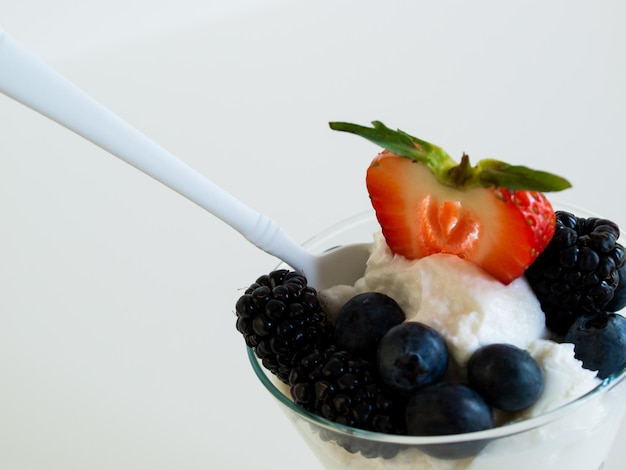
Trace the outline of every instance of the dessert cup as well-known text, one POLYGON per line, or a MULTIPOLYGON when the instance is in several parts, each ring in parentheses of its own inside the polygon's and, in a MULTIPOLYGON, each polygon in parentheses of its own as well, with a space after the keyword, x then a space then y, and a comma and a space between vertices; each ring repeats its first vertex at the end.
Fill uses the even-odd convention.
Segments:
MULTIPOLYGON (((342 426, 302 410, 291 401, 288 388, 263 368, 252 350, 248 349, 249 358, 253 369, 266 390, 275 398, 279 406, 314 453, 325 469, 403 469, 506 470, 547 470, 561 468, 572 470, 591 470, 600 469, 608 455, 626 409, 626 368, 617 371, 588 393, 565 405, 535 418, 511 423, 485 431, 445 436, 421 437, 380 434, 342 426), (483 448, 479 453, 471 457, 455 458, 455 454, 469 448, 483 448)), ((313 252, 322 252, 333 247, 349 243, 371 242, 373 233, 380 229, 372 210, 353 217, 320 233, 305 244, 313 252)), ((555 205, 555 209, 566 210, 585 217, 594 216, 589 212, 561 204, 555 205)))

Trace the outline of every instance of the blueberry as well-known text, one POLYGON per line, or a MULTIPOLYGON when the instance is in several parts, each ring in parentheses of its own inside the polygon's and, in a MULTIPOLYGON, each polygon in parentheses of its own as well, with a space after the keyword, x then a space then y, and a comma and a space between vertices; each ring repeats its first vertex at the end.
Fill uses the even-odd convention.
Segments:
POLYGON ((393 327, 381 338, 376 359, 378 371, 382 381, 393 390, 406 394, 414 391, 420 387, 431 384, 441 379, 446 371, 448 360, 448 352, 445 341, 441 335, 434 329, 424 324, 416 322, 406 322, 393 327))
POLYGON ((617 286, 614 291, 612 298, 606 306, 605 309, 610 312, 616 312, 626 307, 626 263, 618 270, 619 282, 617 286))
MULTIPOLYGON (((406 409, 406 426, 408 435, 424 436, 451 435, 479 431, 494 428, 493 414, 491 408, 478 393, 464 384, 449 382, 439 382, 434 384, 421 388, 410 397, 406 409)), ((489 440, 483 439, 460 442, 421 446, 421 450, 438 458, 453 459, 465 458, 479 453, 487 444, 489 440)))
POLYGON ((350 352, 354 355, 366 358, 374 358, 380 338, 392 327, 401 323, 405 320, 405 314, 395 300, 385 294, 376 292, 366 292, 353 297, 340 309, 335 326, 335 337, 337 347, 350 352))
POLYGON ((581 316, 568 331, 564 338, 564 342, 573 343, 575 348, 575 357, 582 361, 584 368, 598 371, 598 377, 604 379, 621 369, 626 363, 626 319, 619 314, 611 313, 598 313, 593 315, 581 316))
POLYGON ((527 351, 510 344, 492 344, 483 347, 474 352, 469 361, 467 370, 469 385, 484 397, 490 405, 505 411, 520 411, 534 404, 542 393, 544 388, 544 377, 541 367, 527 351))

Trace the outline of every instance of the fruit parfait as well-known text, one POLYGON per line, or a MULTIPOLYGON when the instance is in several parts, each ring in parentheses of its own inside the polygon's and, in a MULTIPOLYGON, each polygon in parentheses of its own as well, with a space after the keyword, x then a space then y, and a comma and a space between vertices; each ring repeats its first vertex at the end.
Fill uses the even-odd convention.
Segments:
POLYGON ((545 194, 570 187, 567 180, 552 174, 494 160, 482 160, 472 167, 466 154, 457 162, 439 147, 375 121, 371 127, 335 122, 330 128, 359 135, 384 148, 366 170, 366 184, 373 209, 319 235, 307 247, 320 252, 338 244, 368 240, 371 253, 362 277, 352 285, 341 285, 318 291, 307 283, 306 275, 283 266, 259 277, 236 302, 236 328, 244 336, 253 368, 326 468, 457 469, 599 469, 608 454, 626 407, 626 321, 620 312, 626 304, 626 251, 619 241, 619 228, 611 221, 565 207, 553 207, 545 194))

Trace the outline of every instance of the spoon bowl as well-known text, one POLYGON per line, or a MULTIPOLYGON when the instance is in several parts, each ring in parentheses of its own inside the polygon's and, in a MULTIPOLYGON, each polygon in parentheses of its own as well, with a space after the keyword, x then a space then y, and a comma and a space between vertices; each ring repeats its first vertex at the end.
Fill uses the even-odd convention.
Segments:
POLYGON ((239 232, 249 241, 261 249, 283 261, 294 269, 304 273, 310 285, 320 289, 336 284, 352 284, 363 272, 368 253, 363 246, 343 246, 319 255, 312 254, 295 241, 274 221, 246 205, 170 153, 99 103, 34 55, 21 46, 16 40, 0 29, 0 92, 60 124, 162 183, 208 211, 239 232))
POLYGON ((369 244, 350 244, 336 247, 327 252, 313 258, 315 264, 314 268, 315 278, 308 275, 306 270, 303 270, 310 284, 320 290, 328 288, 337 285, 353 285, 355 281, 361 277, 365 270, 366 262, 369 256, 369 244))

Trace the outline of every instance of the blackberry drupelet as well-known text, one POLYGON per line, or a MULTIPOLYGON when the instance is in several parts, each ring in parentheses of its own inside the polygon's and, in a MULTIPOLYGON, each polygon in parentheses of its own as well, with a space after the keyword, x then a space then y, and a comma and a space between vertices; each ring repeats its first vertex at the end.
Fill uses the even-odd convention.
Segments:
POLYGON ((287 270, 276 270, 257 279, 238 300, 235 308, 237 317, 236 328, 244 337, 247 345, 253 349, 265 368, 274 374, 286 384, 291 371, 299 362, 300 358, 317 349, 323 350, 328 347, 334 334, 334 328, 328 321, 318 299, 317 292, 307 284, 306 278, 300 273, 287 270))
POLYGON ((619 228, 613 221, 597 218, 580 218, 568 212, 557 210, 555 234, 546 249, 526 271, 526 276, 537 297, 546 316, 546 326, 558 335, 564 335, 577 318, 581 316, 603 311, 611 301, 620 282, 619 270, 626 264, 626 250, 616 241, 619 237, 619 228))

